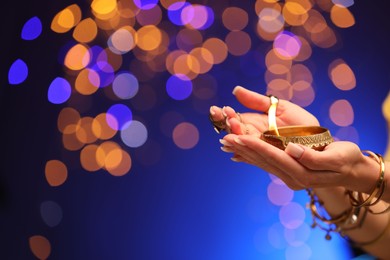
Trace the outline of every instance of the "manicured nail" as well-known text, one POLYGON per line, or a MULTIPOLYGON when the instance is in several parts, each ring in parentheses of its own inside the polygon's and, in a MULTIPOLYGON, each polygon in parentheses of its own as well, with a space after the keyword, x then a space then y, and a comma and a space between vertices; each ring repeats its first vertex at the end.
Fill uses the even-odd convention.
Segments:
POLYGON ((235 162, 241 162, 243 161, 235 157, 231 157, 230 159, 235 162))
POLYGON ((219 139, 219 141, 222 145, 226 146, 230 147, 228 146, 233 146, 231 143, 223 139, 219 139))
POLYGON ((229 122, 229 118, 226 118, 226 124, 229 129, 231 128, 231 126, 229 122))
POLYGON ((239 90, 237 89, 241 87, 239 86, 237 86, 233 89, 232 94, 235 95, 237 90, 239 90))
POLYGON ((210 113, 211 115, 215 115, 216 113, 214 109, 215 109, 214 106, 211 106, 210 109, 210 113))
POLYGON ((234 151, 234 150, 228 147, 223 146, 221 147, 220 147, 222 151, 229 153, 233 153, 234 151))
POLYGON ((304 148, 301 146, 291 142, 289 142, 285 150, 285 152, 289 154, 291 156, 296 159, 300 159, 301 158, 303 153, 304 153, 304 148))
POLYGON ((247 146, 241 141, 243 140, 238 139, 240 138, 235 138, 234 141, 238 144, 243 146, 247 146))
POLYGON ((227 117, 227 115, 225 111, 225 107, 226 109, 225 105, 222 109, 222 113, 224 117, 227 117))

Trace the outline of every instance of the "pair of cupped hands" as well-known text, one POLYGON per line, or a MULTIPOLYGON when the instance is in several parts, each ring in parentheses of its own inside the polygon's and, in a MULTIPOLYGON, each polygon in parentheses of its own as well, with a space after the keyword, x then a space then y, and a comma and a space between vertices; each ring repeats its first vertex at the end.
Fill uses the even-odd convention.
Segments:
MULTIPOLYGON (((214 121, 226 120, 225 136, 220 140, 222 151, 233 153, 232 161, 244 162, 258 167, 280 178, 290 189, 297 190, 311 188, 344 187, 351 190, 360 190, 364 192, 367 188, 361 182, 358 167, 365 163, 365 157, 358 146, 351 142, 336 141, 330 144, 322 151, 317 151, 308 147, 296 144, 290 142, 284 151, 260 139, 260 135, 268 129, 268 117, 267 112, 271 104, 269 97, 238 86, 233 89, 233 94, 240 103, 251 111, 244 113, 235 111, 232 107, 226 106, 222 107, 210 106, 210 117, 214 121)), ((295 125, 320 126, 317 118, 301 107, 286 100, 279 100, 276 112, 276 122, 278 127, 295 125)))

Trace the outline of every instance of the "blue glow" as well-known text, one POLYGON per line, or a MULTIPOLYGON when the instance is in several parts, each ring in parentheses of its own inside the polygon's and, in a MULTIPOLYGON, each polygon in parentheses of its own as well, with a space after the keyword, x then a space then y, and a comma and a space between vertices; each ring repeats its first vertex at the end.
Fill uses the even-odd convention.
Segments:
POLYGON ((115 77, 114 70, 112 66, 108 62, 104 61, 98 61, 96 64, 91 67, 91 69, 95 71, 99 76, 100 81, 100 85, 97 87, 105 87, 109 85, 114 81, 115 77))
POLYGON ((28 68, 26 64, 23 60, 19 59, 17 59, 11 66, 8 73, 8 78, 9 84, 10 84, 14 85, 19 84, 25 81, 28 75, 28 68))
POLYGON ((49 87, 48 92, 48 99, 51 103, 56 104, 60 104, 65 102, 70 98, 71 94, 71 86, 69 82, 65 79, 60 77, 56 77, 52 82, 49 87))
POLYGON ((151 9, 157 5, 158 1, 159 0, 135 0, 133 1, 135 5, 139 8, 143 10, 146 10, 151 9))
POLYGON ((199 28, 197 29, 204 30, 210 27, 214 22, 215 16, 214 17, 214 12, 210 7, 206 6, 205 7, 205 8, 207 12, 208 16, 207 14, 207 20, 205 24, 199 28))
POLYGON ((167 81, 166 85, 166 89, 169 96, 174 99, 177 100, 183 100, 187 98, 191 95, 192 91, 192 82, 184 75, 172 75, 167 81))
POLYGON ((353 5, 354 5, 354 0, 332 0, 332 1, 335 5, 339 5, 345 7, 349 7, 353 5))
POLYGON ((171 22, 176 25, 184 25, 184 24, 181 17, 182 12, 184 8, 190 5, 189 3, 178 2, 173 4, 172 4, 167 11, 168 11, 168 17, 171 22))
POLYGON ((109 108, 107 112, 108 116, 106 118, 108 125, 113 129, 118 130, 122 130, 128 123, 132 121, 132 112, 129 107, 123 104, 115 104, 109 108))
POLYGON ((133 97, 138 93, 139 87, 138 79, 133 75, 127 72, 122 72, 117 74, 112 84, 113 90, 116 96, 122 99, 129 99, 133 97))
POLYGON ((44 201, 46 202, 42 202, 40 209, 41 216, 44 222, 50 227, 54 227, 58 225, 61 222, 63 213, 62 214, 62 209, 56 202, 50 201, 44 201))
POLYGON ((21 37, 24 40, 33 40, 40 36, 40 35, 42 32, 42 24, 40 19, 36 16, 28 20, 24 25, 22 30, 21 37))

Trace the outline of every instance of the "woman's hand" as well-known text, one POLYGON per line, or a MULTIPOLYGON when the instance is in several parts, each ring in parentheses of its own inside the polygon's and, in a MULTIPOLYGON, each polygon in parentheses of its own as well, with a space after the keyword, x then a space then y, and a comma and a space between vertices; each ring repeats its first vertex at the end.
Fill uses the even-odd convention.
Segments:
MULTIPOLYGON (((258 135, 268 129, 268 116, 266 113, 271 105, 269 97, 249 90, 239 86, 237 86, 233 91, 233 93, 241 104, 250 109, 256 112, 242 113, 237 113, 232 107, 226 107, 220 108, 216 106, 212 106, 210 109, 210 114, 213 121, 218 122, 226 119, 226 129, 228 133, 258 135)), ((279 100, 278 106, 276 112, 277 126, 300 125, 319 125, 318 120, 309 112, 297 105, 285 100, 279 100)))
POLYGON ((289 143, 285 151, 279 149, 253 136, 243 135, 228 134, 221 141, 224 145, 221 150, 234 153, 233 161, 245 162, 256 166, 278 177, 285 182, 287 186, 294 190, 299 190, 307 188, 345 187, 347 189, 369 193, 374 185, 378 177, 379 169, 378 163, 374 160, 366 156, 364 156, 357 145, 351 142, 334 142, 329 145, 322 151, 318 151, 297 144, 289 143))

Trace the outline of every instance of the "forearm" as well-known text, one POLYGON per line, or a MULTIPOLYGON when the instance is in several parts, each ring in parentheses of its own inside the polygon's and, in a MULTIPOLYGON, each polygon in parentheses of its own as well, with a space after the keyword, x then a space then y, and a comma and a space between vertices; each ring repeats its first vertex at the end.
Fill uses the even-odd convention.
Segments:
MULTIPOLYGON (((356 223, 352 224, 344 223, 338 225, 344 235, 348 237, 359 247, 360 247, 367 252, 381 259, 390 259, 390 252, 388 249, 390 242, 389 213, 379 214, 373 214, 369 212, 365 212, 366 210, 363 206, 357 216, 358 217, 356 223), (366 242, 373 242, 365 245, 366 242)), ((343 187, 339 187, 335 188, 328 188, 316 189, 313 191, 322 202, 323 206, 331 217, 339 216, 345 212, 350 212, 351 208, 352 208, 350 200, 343 187)), ((369 208, 374 212, 381 212, 387 208, 387 204, 382 201, 369 208)))

